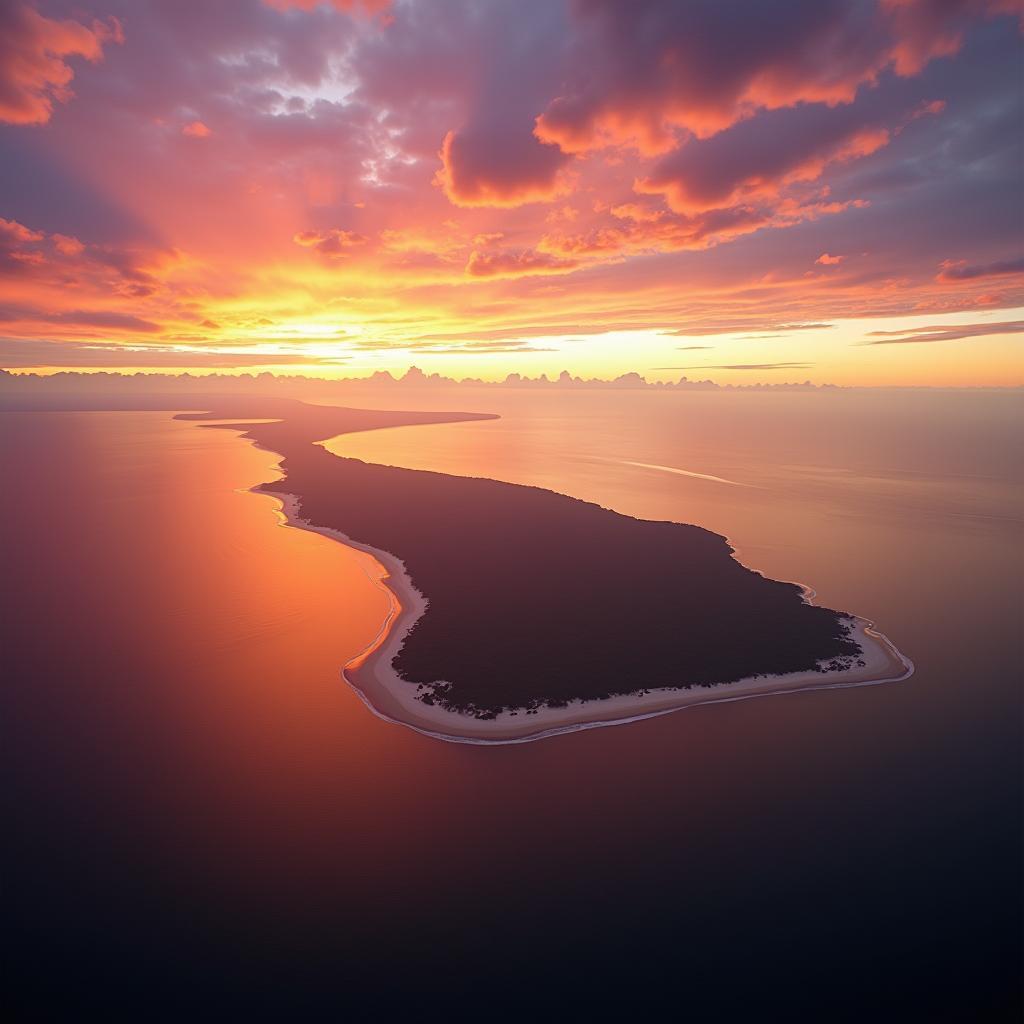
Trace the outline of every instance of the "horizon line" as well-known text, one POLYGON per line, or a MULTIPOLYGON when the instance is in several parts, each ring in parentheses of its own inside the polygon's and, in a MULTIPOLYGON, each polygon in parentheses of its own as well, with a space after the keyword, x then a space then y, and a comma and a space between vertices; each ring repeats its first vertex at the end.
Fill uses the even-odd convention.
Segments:
POLYGON ((216 371, 194 373, 188 369, 180 372, 59 369, 51 373, 37 372, 43 368, 0 368, 0 392, 16 382, 37 386, 50 382, 86 384, 96 382, 127 384, 155 380, 176 383, 214 381, 229 381, 250 384, 268 383, 374 387, 416 387, 553 388, 568 390, 652 390, 656 391, 689 390, 800 390, 829 391, 867 389, 874 390, 991 390, 1011 391, 1024 389, 1024 384, 971 384, 949 385, 915 384, 856 384, 814 383, 809 380, 777 382, 719 383, 709 379, 695 380, 684 375, 674 381, 649 380, 635 370, 610 378, 573 376, 567 369, 550 378, 545 372, 533 378, 513 371, 497 381, 472 377, 454 378, 436 372, 428 374, 413 363, 400 377, 387 370, 378 370, 364 377, 330 377, 275 373, 271 371, 228 373, 216 371))

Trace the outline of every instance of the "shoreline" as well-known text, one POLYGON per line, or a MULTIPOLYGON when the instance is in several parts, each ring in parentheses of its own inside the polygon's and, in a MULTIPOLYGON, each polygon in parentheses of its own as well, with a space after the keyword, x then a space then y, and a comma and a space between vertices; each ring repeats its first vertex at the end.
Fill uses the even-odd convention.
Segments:
MULTIPOLYGON (((289 492, 262 489, 252 491, 279 500, 282 524, 326 536, 370 557, 372 565, 371 579, 389 595, 389 612, 372 644, 342 667, 341 676, 375 716, 445 742, 489 745, 519 744, 588 729, 626 724, 702 705, 825 689, 843 689, 902 681, 913 675, 914 665, 867 619, 852 615, 853 637, 861 647, 865 665, 832 672, 811 671, 744 678, 733 682, 677 689, 665 688, 589 701, 573 700, 566 706, 502 712, 492 719, 482 719, 418 701, 418 687, 398 676, 391 664, 412 627, 426 611, 430 601, 415 588, 400 558, 391 553, 356 542, 337 529, 312 526, 298 514, 298 499, 289 492)), ((810 603, 815 591, 798 583, 806 603, 810 603)))

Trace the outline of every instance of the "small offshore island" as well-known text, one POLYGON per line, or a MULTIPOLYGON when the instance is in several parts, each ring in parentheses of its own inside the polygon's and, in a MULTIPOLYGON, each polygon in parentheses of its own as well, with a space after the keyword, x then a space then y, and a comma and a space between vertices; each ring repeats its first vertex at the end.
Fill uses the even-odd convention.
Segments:
POLYGON ((538 488, 371 464, 331 454, 319 444, 343 433, 395 426, 493 418, 487 414, 390 412, 307 405, 297 401, 205 397, 203 413, 181 413, 181 419, 214 420, 208 427, 239 430, 258 446, 282 455, 282 478, 255 489, 281 498, 287 522, 373 554, 391 599, 391 615, 374 644, 344 669, 344 676, 376 714, 438 738, 475 743, 511 743, 656 715, 693 705, 805 689, 859 685, 905 678, 913 667, 866 619, 809 604, 810 592, 796 584, 773 581, 737 562, 726 539, 697 526, 639 520, 587 502, 538 488))

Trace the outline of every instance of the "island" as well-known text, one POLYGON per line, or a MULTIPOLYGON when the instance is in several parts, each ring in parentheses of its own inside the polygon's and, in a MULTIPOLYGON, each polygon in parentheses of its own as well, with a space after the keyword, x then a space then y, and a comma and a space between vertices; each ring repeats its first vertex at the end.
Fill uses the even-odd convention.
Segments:
POLYGON ((640 520, 588 502, 540 488, 371 464, 329 453, 321 443, 346 432, 492 417, 482 413, 397 412, 318 406, 288 400, 204 399, 205 412, 178 414, 215 429, 229 429, 281 457, 281 478, 255 488, 279 498, 288 524, 317 532, 372 554, 392 609, 374 643, 343 669, 343 676, 376 714, 435 737, 460 742, 511 743, 667 713, 687 706, 817 688, 860 685, 906 678, 914 667, 866 618, 814 605, 811 591, 798 584, 772 580, 738 562, 726 538, 694 525, 640 520))

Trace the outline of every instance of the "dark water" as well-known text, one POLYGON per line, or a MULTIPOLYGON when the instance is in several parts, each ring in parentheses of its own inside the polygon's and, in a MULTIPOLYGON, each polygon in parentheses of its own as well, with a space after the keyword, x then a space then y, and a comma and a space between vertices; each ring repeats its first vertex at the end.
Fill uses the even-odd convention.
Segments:
POLYGON ((798 405, 701 412, 699 422, 732 426, 696 460, 677 410, 648 413, 650 441, 633 436, 625 456, 614 441, 637 417, 609 401, 601 428, 594 409, 494 408, 520 425, 526 473, 558 472, 573 494, 585 484, 537 448, 559 415, 577 424, 563 429, 563 451, 603 428, 602 454, 755 483, 767 494, 696 497, 700 481, 647 470, 657 484, 597 478, 594 493, 641 515, 689 502, 693 520, 729 534, 758 569, 818 585, 823 600, 872 616, 917 664, 917 675, 900 685, 741 702, 509 748, 447 745, 375 719, 338 679, 338 667, 372 636, 382 608, 358 558, 331 540, 279 527, 271 500, 235 490, 272 477, 273 458, 220 431, 204 431, 159 413, 0 413, 4 780, 8 801, 4 898, 17 955, 10 959, 9 1000, 35 1019, 76 1019, 95 1006, 145 1019, 292 1017, 329 1005, 332 1016, 385 1017, 396 1008, 451 1017, 973 1020, 1013 1019, 1019 992, 1021 907, 1020 531, 1015 521, 1014 409, 978 395, 915 405, 873 396, 872 417, 798 405))

